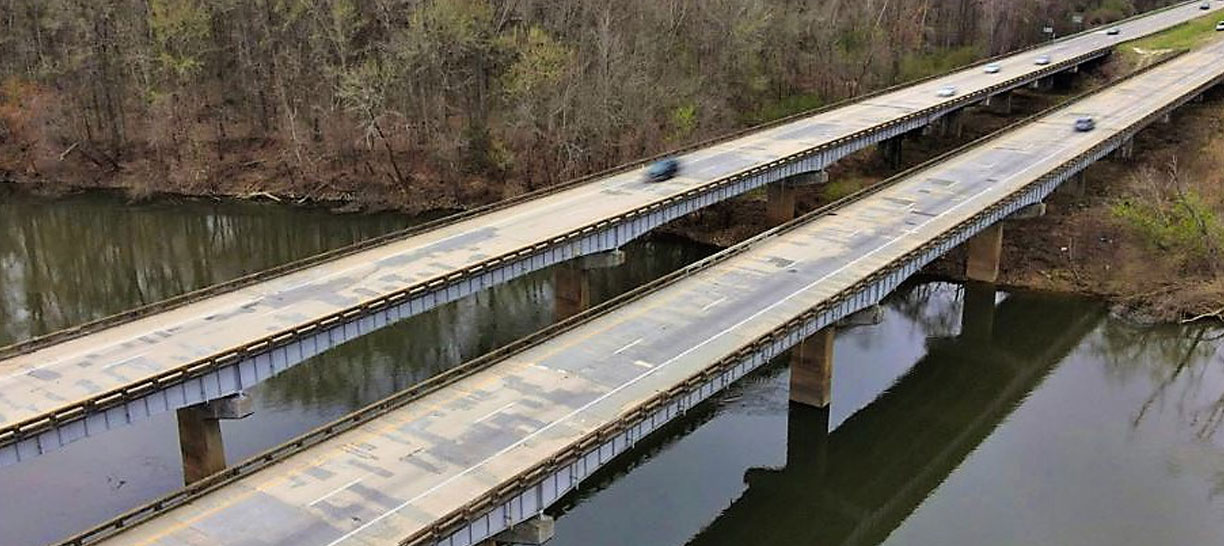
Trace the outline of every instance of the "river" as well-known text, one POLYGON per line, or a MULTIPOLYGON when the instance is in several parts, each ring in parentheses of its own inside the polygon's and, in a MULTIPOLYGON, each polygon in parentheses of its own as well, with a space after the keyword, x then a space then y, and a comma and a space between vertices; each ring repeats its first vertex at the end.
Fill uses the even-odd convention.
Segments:
MULTIPOLYGON (((1224 413, 1224 329, 1201 325, 1137 328, 1107 315, 1099 303, 1075 298, 932 283, 912 283, 888 299, 881 324, 843 329, 837 336, 832 407, 824 412, 788 405, 785 361, 776 362, 694 411, 619 461, 550 511, 559 518, 554 545, 881 544, 1224 544, 1224 441, 1218 429, 1224 413)), ((197 201, 131 204, 110 196, 85 196, 54 200, 8 195, 0 204, 0 346, 410 225, 414 220, 395 215, 339 215, 278 205, 197 201)), ((222 423, 228 460, 237 461, 552 322, 551 276, 542 271, 388 328, 306 362, 250 391, 257 411, 245 420, 222 423)), ((172 413, 0 470, 0 544, 19 546, 52 542, 177 488, 182 482, 172 413)), ((655 238, 629 245, 627 265, 597 274, 592 299, 603 300, 708 255, 712 249, 673 239, 655 238)))

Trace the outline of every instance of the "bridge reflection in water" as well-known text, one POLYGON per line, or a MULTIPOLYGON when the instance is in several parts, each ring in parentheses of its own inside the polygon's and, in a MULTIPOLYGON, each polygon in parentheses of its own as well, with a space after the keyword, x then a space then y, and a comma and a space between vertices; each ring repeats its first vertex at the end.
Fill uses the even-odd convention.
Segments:
POLYGON ((1072 299, 1028 295, 1006 299, 996 306, 994 289, 988 286, 966 286, 963 326, 960 336, 931 339, 927 354, 886 392, 828 434, 829 410, 790 404, 786 464, 782 469, 752 468, 745 473, 746 492, 688 543, 693 546, 760 544, 848 545, 878 544, 897 528, 926 498, 1098 324, 1104 316, 1102 310, 1072 299))

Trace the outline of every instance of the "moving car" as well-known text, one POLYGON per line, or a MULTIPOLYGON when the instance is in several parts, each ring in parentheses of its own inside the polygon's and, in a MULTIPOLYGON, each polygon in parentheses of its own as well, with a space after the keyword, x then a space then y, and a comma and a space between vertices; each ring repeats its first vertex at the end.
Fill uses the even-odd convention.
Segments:
POLYGON ((672 178, 679 172, 679 161, 673 158, 665 158, 657 161, 648 167, 646 171, 646 181, 651 182, 662 182, 672 178))
POLYGON ((987 73, 992 74, 1000 72, 1001 68, 999 64, 995 63, 989 63, 984 68, 984 72, 987 73))
POLYGON ((936 94, 940 97, 949 97, 954 96, 957 92, 957 87, 949 85, 939 88, 936 94))
POLYGON ((1205 1, 1200 4, 1199 9, 1202 10, 1206 10, 1210 9, 1210 2, 1206 1, 1205 1))
POLYGON ((1035 65, 1047 65, 1051 62, 1050 55, 1042 55, 1037 57, 1035 61, 1035 65))
POLYGON ((1074 127, 1077 132, 1087 132, 1095 129, 1095 120, 1091 117, 1084 116, 1076 119, 1074 127))
POLYGON ((1112 27, 1106 30, 1106 34, 1111 35, 1117 35, 1121 32, 1119 27, 1112 27))
POLYGON ((1220 21, 1219 21, 1215 27, 1216 32, 1217 31, 1224 31, 1224 20, 1220 21))

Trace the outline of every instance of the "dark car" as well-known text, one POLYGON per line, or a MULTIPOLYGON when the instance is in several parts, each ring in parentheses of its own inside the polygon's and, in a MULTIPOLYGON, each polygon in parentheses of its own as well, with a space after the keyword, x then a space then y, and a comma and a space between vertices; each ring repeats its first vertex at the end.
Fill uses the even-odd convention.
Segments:
POLYGON ((679 172, 679 162, 673 158, 665 158, 655 162, 646 169, 646 180, 649 182, 662 182, 672 178, 679 172))
POLYGON ((1087 132, 1095 129, 1095 120, 1091 117, 1081 117, 1076 119, 1074 126, 1076 131, 1081 132, 1087 132))

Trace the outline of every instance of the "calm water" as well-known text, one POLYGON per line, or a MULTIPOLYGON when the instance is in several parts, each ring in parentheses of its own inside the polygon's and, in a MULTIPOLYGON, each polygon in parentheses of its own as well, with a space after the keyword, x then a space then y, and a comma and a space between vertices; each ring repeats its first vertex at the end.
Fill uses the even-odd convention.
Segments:
MULTIPOLYGON (((775 363, 679 422, 558 506, 558 546, 776 544, 1222 544, 1224 535, 1224 442, 1217 430, 1224 413, 1224 330, 1197 326, 1137 329, 1105 316, 1098 305, 1080 300, 1029 294, 998 294, 944 284, 909 286, 887 302, 885 322, 838 333, 833 405, 827 412, 788 406, 785 362, 775 363)), ((0 344, 64 326, 410 224, 400 216, 336 216, 273 206, 194 203, 128 206, 110 199, 84 198, 50 202, 9 199, 0 203, 0 287, 0 344)), ((229 461, 240 459, 552 322, 551 276, 542 272, 414 318, 304 363, 254 389, 256 415, 223 425, 229 461)), ((174 489, 181 483, 174 419, 169 414, 0 471, 0 545, 38 544, 55 540, 174 489)), ((627 266, 602 273, 595 281, 595 299, 604 299, 709 254, 709 249, 658 239, 630 246, 627 266)))

